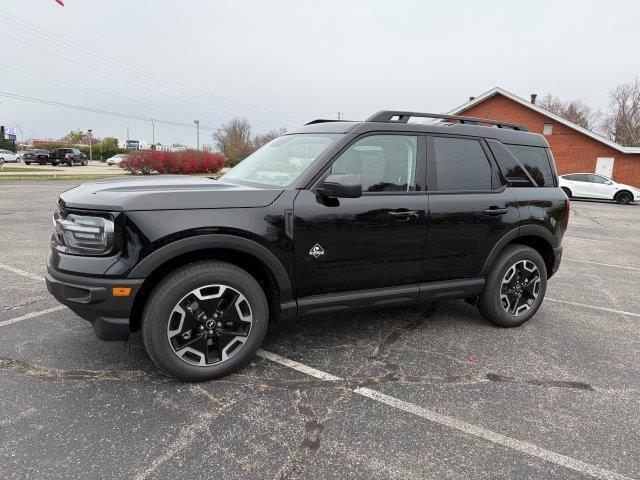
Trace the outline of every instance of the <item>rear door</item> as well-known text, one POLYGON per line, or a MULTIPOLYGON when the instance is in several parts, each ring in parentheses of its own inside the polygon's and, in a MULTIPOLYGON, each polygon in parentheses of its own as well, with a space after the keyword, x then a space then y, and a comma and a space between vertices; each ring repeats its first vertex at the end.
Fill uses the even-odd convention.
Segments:
POLYGON ((572 179, 571 190, 573 196, 584 197, 589 197, 590 195, 589 174, 571 174, 572 179))
POLYGON ((429 194, 429 226, 422 282, 477 277, 492 248, 503 235, 519 222, 518 206, 514 195, 502 184, 495 164, 483 139, 471 137, 435 136, 428 136, 428 159, 427 182, 429 194))

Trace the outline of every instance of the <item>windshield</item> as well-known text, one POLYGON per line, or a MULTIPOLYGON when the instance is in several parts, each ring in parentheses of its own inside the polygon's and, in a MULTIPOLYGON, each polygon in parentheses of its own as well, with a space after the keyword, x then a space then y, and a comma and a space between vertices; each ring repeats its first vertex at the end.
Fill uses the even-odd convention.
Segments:
POLYGON ((298 134, 296 135, 286 135, 275 139, 265 145, 244 160, 223 176, 222 179, 235 180, 240 180, 282 187, 292 184, 301 174, 321 153, 341 136, 336 134, 298 134))

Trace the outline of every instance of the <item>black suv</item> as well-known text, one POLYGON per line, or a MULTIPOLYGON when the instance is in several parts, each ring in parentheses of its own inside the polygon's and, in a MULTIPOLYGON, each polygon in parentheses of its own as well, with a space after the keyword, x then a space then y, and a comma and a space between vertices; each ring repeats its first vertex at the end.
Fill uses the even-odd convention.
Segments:
POLYGON ((569 212, 568 198, 558 186, 554 163, 546 138, 517 125, 468 117, 383 111, 362 122, 316 120, 267 144, 219 179, 181 176, 132 177, 91 182, 62 193, 54 217, 55 228, 46 278, 49 292, 79 315, 92 322, 96 335, 103 340, 121 340, 140 328, 147 353, 165 373, 184 379, 201 380, 224 376, 249 360, 262 342, 269 322, 299 317, 312 312, 324 312, 372 306, 398 306, 458 297, 478 306, 481 314, 498 326, 513 327, 532 318, 543 300, 548 280, 559 267, 569 212), (429 117, 431 124, 408 123, 410 117, 429 117))
POLYGON ((85 166, 88 165, 88 161, 87 157, 76 148, 58 148, 50 151, 50 157, 53 163, 54 159, 58 164, 63 163, 69 166, 81 165, 85 166))

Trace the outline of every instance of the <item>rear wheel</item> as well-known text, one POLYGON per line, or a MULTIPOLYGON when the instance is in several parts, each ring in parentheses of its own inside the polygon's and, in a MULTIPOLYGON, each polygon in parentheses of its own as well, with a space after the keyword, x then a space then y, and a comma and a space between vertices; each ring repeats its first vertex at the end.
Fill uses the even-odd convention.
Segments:
POLYGON ((30 165, 31 162, 25 161, 25 163, 24 161, 25 165, 30 165))
POLYGON ((629 204, 632 200, 632 195, 628 192, 624 191, 618 193, 615 198, 615 201, 619 204, 625 205, 629 204))
POLYGON ((269 311, 265 294, 256 280, 244 270, 225 262, 203 261, 187 265, 171 273, 158 284, 148 299, 143 313, 142 330, 145 347, 150 357, 164 373, 184 380, 197 381, 215 379, 229 374, 249 361, 261 344, 267 331, 269 311))
POLYGON ((540 254, 531 248, 523 245, 510 245, 499 255, 491 271, 486 280, 485 287, 478 303, 479 310, 483 316, 496 325, 504 327, 511 327, 521 325, 530 319, 536 312, 542 302, 546 291, 547 277, 546 266, 540 254))

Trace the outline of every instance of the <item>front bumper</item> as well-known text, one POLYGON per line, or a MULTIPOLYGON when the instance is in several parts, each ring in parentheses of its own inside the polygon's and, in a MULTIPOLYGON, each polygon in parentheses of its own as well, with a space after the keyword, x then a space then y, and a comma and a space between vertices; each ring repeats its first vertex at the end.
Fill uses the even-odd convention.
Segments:
POLYGON ((91 322, 96 335, 100 340, 126 340, 129 334, 129 318, 135 297, 144 279, 114 279, 90 277, 63 273, 48 265, 45 277, 48 290, 58 301, 65 305, 82 318, 91 322), (131 287, 131 293, 127 296, 113 296, 113 287, 131 287))

